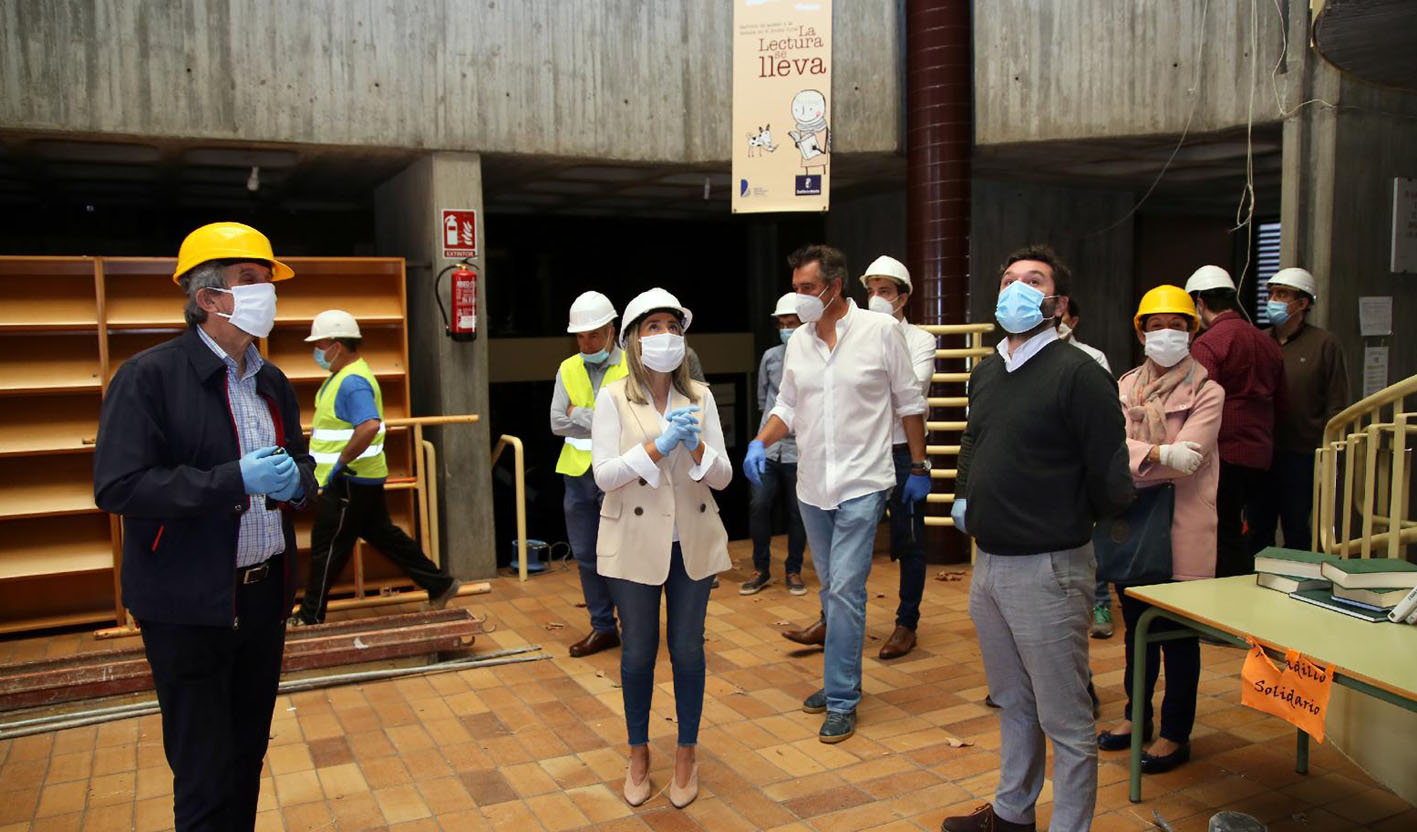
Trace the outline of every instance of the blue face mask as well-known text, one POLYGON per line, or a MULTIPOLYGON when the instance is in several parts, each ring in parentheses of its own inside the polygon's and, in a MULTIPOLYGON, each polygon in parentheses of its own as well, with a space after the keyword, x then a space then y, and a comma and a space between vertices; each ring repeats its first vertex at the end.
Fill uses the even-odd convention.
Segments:
POLYGON ((329 371, 331 368, 330 362, 326 359, 325 351, 318 347, 315 347, 313 353, 314 361, 322 370, 329 371))
POLYGON ((996 306, 996 320, 1008 333, 1017 334, 1027 332, 1042 323, 1044 319, 1041 309, 1041 304, 1046 297, 1041 291, 1021 281, 1015 281, 1007 286, 999 295, 996 306))
POLYGON ((1267 302, 1266 307, 1267 312, 1270 322, 1276 326, 1282 326, 1292 317, 1288 309, 1288 303, 1272 299, 1267 302))
POLYGON ((584 363, 591 364, 600 364, 607 360, 609 356, 609 352, 608 348, 603 348, 595 353, 580 353, 584 363))
POLYGON ((786 345, 796 330, 795 326, 790 328, 785 328, 779 329, 779 333, 782 344, 786 345))

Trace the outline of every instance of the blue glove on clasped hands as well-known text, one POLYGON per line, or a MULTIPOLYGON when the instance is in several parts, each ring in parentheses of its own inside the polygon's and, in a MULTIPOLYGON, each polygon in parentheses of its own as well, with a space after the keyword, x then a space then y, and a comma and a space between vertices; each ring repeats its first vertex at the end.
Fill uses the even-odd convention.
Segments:
POLYGON ((684 448, 691 452, 696 449, 700 441, 700 433, 701 429, 698 418, 694 414, 700 411, 700 407, 691 405, 671 411, 667 416, 668 420, 693 428, 693 433, 683 440, 684 448))
POLYGON ((249 452, 240 459, 240 466, 245 492, 249 494, 271 494, 278 490, 286 483, 291 471, 297 469, 294 460, 284 453, 278 453, 281 449, 274 445, 249 452))
POLYGON ((760 440, 755 439, 750 442, 743 464, 743 471, 746 477, 755 485, 761 485, 761 477, 765 470, 766 456, 765 444, 760 440))
POLYGON ((298 465, 292 464, 285 481, 278 489, 268 493, 269 497, 279 502, 291 502, 300 499, 303 494, 303 488, 301 480, 301 473, 298 465))
POLYGON ((963 533, 968 534, 965 524, 965 517, 967 500, 964 498, 956 498, 953 503, 951 513, 956 528, 963 533))
POLYGON ((667 415, 667 425, 661 435, 654 440, 655 446, 662 456, 667 456, 673 449, 676 444, 683 442, 688 450, 697 446, 699 429, 697 423, 689 411, 697 410, 696 406, 677 409, 667 415))
POLYGON ((915 504, 926 497, 930 493, 931 487, 929 474, 910 474, 902 491, 902 500, 908 513, 913 513, 915 504))

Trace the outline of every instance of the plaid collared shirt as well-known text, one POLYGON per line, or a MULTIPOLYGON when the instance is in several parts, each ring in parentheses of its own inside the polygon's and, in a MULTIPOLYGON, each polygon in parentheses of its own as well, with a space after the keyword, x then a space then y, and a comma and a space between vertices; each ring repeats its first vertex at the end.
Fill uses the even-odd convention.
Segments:
MULTIPOLYGON (((245 374, 238 374, 238 365, 206 332, 196 327, 201 339, 225 364, 228 403, 235 422, 241 455, 260 448, 279 444, 269 407, 257 392, 255 377, 264 362, 255 346, 249 344, 245 357, 245 374)), ((284 550, 281 511, 267 509, 263 495, 251 495, 250 506, 241 518, 236 553, 236 565, 241 568, 259 564, 284 550)))

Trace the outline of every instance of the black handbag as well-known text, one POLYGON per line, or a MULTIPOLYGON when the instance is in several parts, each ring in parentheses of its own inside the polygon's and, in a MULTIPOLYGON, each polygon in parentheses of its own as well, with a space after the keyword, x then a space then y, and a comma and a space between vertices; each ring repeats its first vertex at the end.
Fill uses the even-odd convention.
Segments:
POLYGON ((1129 509, 1124 514, 1097 522, 1093 539, 1098 581, 1137 585, 1169 581, 1173 575, 1171 534, 1175 504, 1175 485, 1170 482, 1136 490, 1136 496, 1129 509))

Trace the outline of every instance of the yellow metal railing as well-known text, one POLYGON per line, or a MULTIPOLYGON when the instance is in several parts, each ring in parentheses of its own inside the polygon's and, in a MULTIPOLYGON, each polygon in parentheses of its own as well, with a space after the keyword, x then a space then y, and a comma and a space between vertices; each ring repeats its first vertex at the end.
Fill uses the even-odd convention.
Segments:
POLYGON ((502 435, 491 453, 490 465, 495 466, 503 451, 508 447, 512 448, 513 454, 516 512, 516 533, 519 567, 519 579, 524 582, 528 579, 528 564, 527 545, 524 450, 522 441, 517 437, 509 435, 502 435))
POLYGON ((1355 551, 1363 558, 1372 557, 1375 547, 1384 548, 1386 557, 1401 558, 1404 545, 1417 543, 1417 521, 1409 518, 1413 436, 1417 434, 1417 419, 1406 409, 1406 399, 1417 395, 1417 375, 1360 400, 1332 418, 1326 426, 1321 446, 1316 450, 1313 498, 1313 540, 1317 551, 1348 557, 1355 551))
MULTIPOLYGON (((966 346, 936 349, 936 360, 964 360, 966 369, 962 371, 936 372, 931 383, 964 383, 968 381, 970 372, 978 361, 994 352, 993 348, 983 346, 983 336, 995 330, 992 323, 933 325, 919 327, 939 338, 964 338, 966 346)), ((964 417, 968 402, 967 396, 931 396, 926 399, 931 409, 946 408, 957 409, 959 418, 955 420, 927 420, 925 425, 927 432, 932 431, 958 432, 964 430, 966 423, 964 417)), ((958 470, 952 463, 949 468, 937 463, 937 458, 949 458, 951 463, 959 456, 959 445, 927 444, 926 451, 934 466, 931 472, 932 480, 955 480, 958 470)), ((927 514, 923 521, 929 526, 954 526, 954 520, 947 513, 943 516, 927 514)), ((927 505, 953 504, 955 493, 936 493, 926 496, 927 505)))

